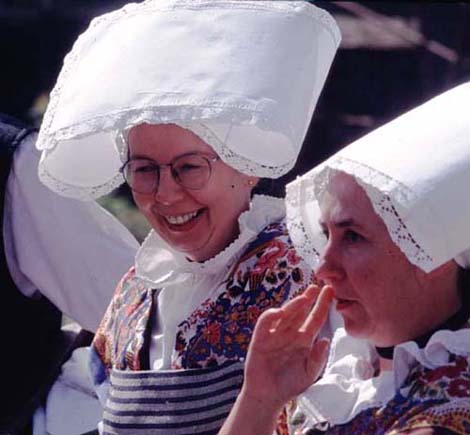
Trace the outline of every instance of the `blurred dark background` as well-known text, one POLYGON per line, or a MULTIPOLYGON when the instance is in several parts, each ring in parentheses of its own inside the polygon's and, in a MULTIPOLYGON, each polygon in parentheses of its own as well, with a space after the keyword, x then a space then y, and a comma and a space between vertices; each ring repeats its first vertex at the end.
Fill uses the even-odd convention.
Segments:
MULTIPOLYGON (((320 100, 298 163, 293 171, 281 180, 279 190, 284 182, 291 180, 296 174, 304 172, 342 146, 436 94, 470 79, 470 2, 385 2, 371 1, 353 2, 331 1, 314 1, 317 5, 330 11, 337 20, 343 35, 343 40, 320 100)), ((0 0, 0 110, 38 125, 47 104, 47 97, 54 84, 64 56, 70 49, 78 34, 84 31, 93 17, 122 6, 128 1, 113 0, 12 0, 0 0)), ((124 216, 130 213, 121 198, 128 198, 128 193, 122 191, 105 201, 107 206, 123 220, 135 218, 124 216)), ((141 238, 141 221, 129 225, 141 238)))

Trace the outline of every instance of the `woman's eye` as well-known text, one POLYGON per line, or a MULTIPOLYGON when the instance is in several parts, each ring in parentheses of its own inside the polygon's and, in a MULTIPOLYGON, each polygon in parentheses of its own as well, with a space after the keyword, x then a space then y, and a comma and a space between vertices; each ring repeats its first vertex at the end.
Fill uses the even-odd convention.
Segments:
POLYGON ((346 241, 354 243, 364 240, 364 237, 352 230, 347 230, 344 234, 344 238, 346 241))
POLYGON ((150 165, 146 166, 142 166, 134 168, 134 172, 137 173, 146 173, 153 172, 155 171, 155 167, 150 165))
POLYGON ((185 164, 178 167, 178 171, 184 172, 188 172, 193 170, 197 170, 200 169, 200 166, 192 164, 185 164))

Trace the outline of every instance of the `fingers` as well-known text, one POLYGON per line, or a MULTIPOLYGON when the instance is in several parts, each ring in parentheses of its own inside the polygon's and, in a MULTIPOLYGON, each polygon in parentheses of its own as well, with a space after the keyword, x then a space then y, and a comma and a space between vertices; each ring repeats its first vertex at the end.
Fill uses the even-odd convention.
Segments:
POLYGON ((264 341, 265 338, 273 332, 275 331, 277 325, 282 314, 281 309, 268 309, 261 315, 256 324, 253 335, 253 341, 264 341))
POLYGON ((313 340, 317 335, 319 331, 325 322, 327 318, 331 304, 333 300, 334 294, 333 288, 327 285, 323 287, 316 301, 315 305, 308 315, 305 321, 302 325, 299 330, 309 337, 313 340))
POLYGON ((331 302, 333 298, 333 291, 331 287, 327 286, 320 291, 319 286, 312 285, 307 288, 303 294, 296 297, 279 309, 270 309, 264 312, 259 318, 254 332, 253 339, 257 341, 263 340, 273 333, 277 334, 292 335, 289 331, 294 334, 301 333, 301 336, 297 335, 296 340, 302 340, 309 347, 323 324, 326 320, 331 302))
POLYGON ((304 293, 296 297, 290 301, 281 308, 282 315, 279 319, 279 323, 277 324, 275 329, 278 331, 283 331, 289 329, 293 329, 297 330, 305 321, 320 291, 320 289, 316 286, 312 285, 307 288, 304 293))
POLYGON ((306 362, 306 367, 305 369, 308 377, 311 383, 315 382, 322 373, 327 361, 329 353, 329 349, 330 341, 326 337, 315 342, 312 347, 309 357, 306 362))

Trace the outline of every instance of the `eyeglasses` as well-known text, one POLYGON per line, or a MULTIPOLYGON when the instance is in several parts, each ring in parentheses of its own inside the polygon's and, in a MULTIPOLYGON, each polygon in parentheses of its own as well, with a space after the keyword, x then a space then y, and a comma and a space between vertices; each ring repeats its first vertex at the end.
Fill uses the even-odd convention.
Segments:
POLYGON ((134 192, 146 194, 151 193, 156 193, 159 187, 161 171, 165 168, 169 168, 173 178, 178 184, 187 189, 194 190, 202 189, 207 183, 210 178, 212 169, 211 163, 218 160, 219 156, 210 157, 197 153, 188 153, 180 156, 176 158, 169 164, 158 165, 151 159, 138 158, 129 160, 119 169, 125 180, 134 192))

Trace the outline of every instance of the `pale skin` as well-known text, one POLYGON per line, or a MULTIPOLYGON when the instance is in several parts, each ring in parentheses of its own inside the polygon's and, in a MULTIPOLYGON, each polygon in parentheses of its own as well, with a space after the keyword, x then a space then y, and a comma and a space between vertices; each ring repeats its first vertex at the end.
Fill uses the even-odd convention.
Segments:
MULTIPOLYGON (((161 172, 159 185, 157 191, 148 193, 132 192, 135 202, 153 229, 174 249, 185 254, 187 258, 198 262, 202 262, 217 255, 236 238, 239 232, 238 221, 240 214, 249 208, 251 191, 259 179, 241 173, 224 163, 220 158, 212 162, 212 171, 210 177, 202 188, 195 190, 185 188, 176 182, 168 168, 161 172), (169 225, 167 218, 198 212, 198 216, 191 225, 169 225)), ((167 165, 180 156, 190 153, 197 153, 210 158, 216 157, 215 151, 199 137, 189 130, 173 124, 140 124, 130 130, 128 137, 129 153, 130 160, 139 159, 148 159, 159 165, 167 165)))
POLYGON ((321 213, 319 220, 326 242, 315 270, 317 278, 332 286, 335 290, 336 308, 343 318, 346 330, 350 335, 367 340, 375 346, 392 346, 420 336, 443 322, 456 312, 460 305, 460 299, 457 283, 457 264, 453 261, 447 262, 428 273, 413 264, 393 241, 383 220, 376 214, 366 193, 349 174, 338 173, 330 182, 320 204, 321 213))
MULTIPOLYGON (((323 340, 315 341, 333 299, 339 312, 344 318, 346 331, 353 336, 365 339, 375 346, 389 346, 413 339, 440 324, 458 310, 460 303, 457 281, 457 265, 451 260, 429 273, 425 273, 410 262, 391 239, 383 222, 375 213, 365 193, 349 175, 339 174, 331 183, 321 207, 321 223, 327 240, 315 275, 327 284, 321 291, 313 287, 278 311, 268 311, 258 320, 248 354, 245 371, 245 383, 233 409, 218 435, 272 435, 279 413, 287 402, 308 388, 320 375, 326 359, 327 345, 323 340), (319 292, 318 300, 310 310, 319 292)), ((406 432, 414 435, 453 434, 440 428, 429 427, 406 432)), ((392 364, 387 360, 380 360, 380 371, 390 370, 392 364)))

